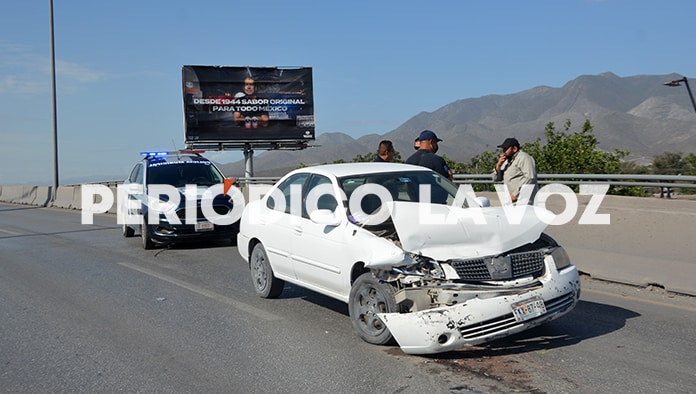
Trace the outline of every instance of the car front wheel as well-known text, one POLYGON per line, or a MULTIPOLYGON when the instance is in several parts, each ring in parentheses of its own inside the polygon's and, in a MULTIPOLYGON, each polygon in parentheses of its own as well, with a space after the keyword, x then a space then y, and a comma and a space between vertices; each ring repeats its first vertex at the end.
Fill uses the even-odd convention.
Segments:
POLYGON ((369 272, 363 274, 356 279, 351 288, 349 299, 349 313, 353 327, 361 338, 370 344, 383 345, 391 342, 393 338, 386 326, 377 315, 377 313, 392 313, 397 311, 397 304, 395 300, 393 287, 380 281, 369 272))
POLYGON ((253 247, 250 257, 250 268, 252 281, 257 294, 263 298, 277 298, 282 292, 284 285, 284 281, 275 277, 266 253, 265 249, 260 242, 253 247))
POLYGON ((143 248, 147 250, 155 248, 154 247, 154 243, 151 236, 151 229, 149 225, 148 226, 147 221, 144 216, 141 226, 141 235, 143 248))

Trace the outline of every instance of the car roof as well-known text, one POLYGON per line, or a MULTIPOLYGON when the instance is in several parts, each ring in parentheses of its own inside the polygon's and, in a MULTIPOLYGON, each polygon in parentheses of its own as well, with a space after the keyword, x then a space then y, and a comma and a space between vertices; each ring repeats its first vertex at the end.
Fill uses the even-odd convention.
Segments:
POLYGON ((386 173, 395 172, 414 171, 431 172, 432 170, 422 166, 408 164, 398 163, 364 162, 362 163, 353 163, 327 164, 307 167, 293 171, 293 173, 303 172, 320 174, 328 176, 333 176, 338 178, 348 176, 377 173, 386 173))

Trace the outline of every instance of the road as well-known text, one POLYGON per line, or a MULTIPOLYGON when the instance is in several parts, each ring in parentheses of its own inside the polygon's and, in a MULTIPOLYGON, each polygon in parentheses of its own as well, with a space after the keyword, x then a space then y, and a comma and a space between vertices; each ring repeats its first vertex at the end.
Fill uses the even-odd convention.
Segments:
POLYGON ((0 204, 0 392, 114 392, 337 393, 478 393, 523 392, 546 393, 693 392, 696 385, 696 354, 693 343, 696 321, 696 299, 656 288, 640 288, 584 278, 581 302, 571 314, 536 329, 486 345, 429 357, 404 355, 397 347, 382 347, 365 344, 353 333, 345 304, 288 284, 280 300, 258 299, 250 285, 248 268, 243 264, 234 245, 225 243, 143 250, 138 238, 124 239, 113 215, 97 215, 94 225, 81 225, 79 211, 0 204))

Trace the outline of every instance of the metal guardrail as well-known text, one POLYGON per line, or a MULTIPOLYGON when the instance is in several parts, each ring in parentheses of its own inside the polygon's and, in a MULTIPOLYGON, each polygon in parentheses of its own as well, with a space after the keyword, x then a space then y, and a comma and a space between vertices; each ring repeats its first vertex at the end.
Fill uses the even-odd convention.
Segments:
MULTIPOLYGON (((645 189, 652 188, 658 189, 660 194, 660 198, 671 198, 674 188, 687 189, 696 189, 696 176, 670 175, 619 174, 538 174, 538 181, 540 185, 555 183, 561 183, 567 185, 575 185, 591 183, 601 183, 608 184, 612 186, 619 186, 640 187, 645 189)), ((494 183, 490 175, 484 174, 473 174, 469 175, 454 175, 456 183, 472 183, 482 184, 490 186, 494 183)))
MULTIPOLYGON (((696 189, 696 176, 670 175, 619 174, 538 174, 538 182, 542 185, 554 183, 561 183, 567 185, 575 185, 591 183, 602 183, 614 186, 632 186, 646 188, 657 188, 661 197, 671 198, 674 189, 678 188, 689 189, 696 189)), ((455 184, 475 184, 491 186, 495 185, 490 174, 454 174, 454 180, 455 184)), ((239 185, 252 184, 273 184, 281 177, 241 177, 236 179, 239 185)))
MULTIPOLYGON (((124 182, 123 180, 111 180, 107 181, 104 181, 86 182, 83 184, 96 184, 103 185, 109 187, 116 187, 124 182)), ((80 184, 68 184, 63 186, 74 187, 78 187, 82 185, 80 184)))
MULTIPOLYGON (((660 187, 696 189, 696 176, 670 175, 617 174, 537 174, 539 184, 560 183, 571 185, 590 183, 605 183, 615 186, 660 187)), ((494 184, 489 174, 457 174, 453 176, 456 183, 489 184, 494 184)))

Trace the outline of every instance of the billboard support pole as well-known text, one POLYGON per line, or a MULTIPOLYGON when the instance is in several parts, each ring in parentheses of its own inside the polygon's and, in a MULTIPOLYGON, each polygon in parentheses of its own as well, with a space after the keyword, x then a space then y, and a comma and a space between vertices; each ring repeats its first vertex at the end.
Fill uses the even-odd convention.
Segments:
POLYGON ((251 150, 251 145, 247 143, 244 148, 245 168, 245 178, 249 178, 253 177, 253 154, 254 152, 252 148, 251 150))

